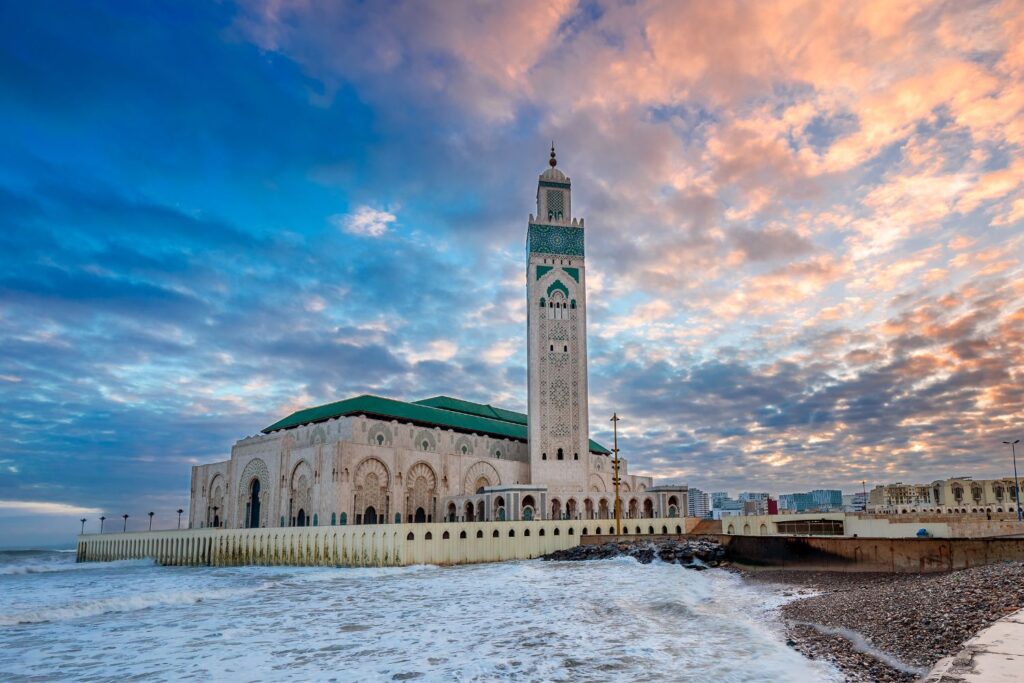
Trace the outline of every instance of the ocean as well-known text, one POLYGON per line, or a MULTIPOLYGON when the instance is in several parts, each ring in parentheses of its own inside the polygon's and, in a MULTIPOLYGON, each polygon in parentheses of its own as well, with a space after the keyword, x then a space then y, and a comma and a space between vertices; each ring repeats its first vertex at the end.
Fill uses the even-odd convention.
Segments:
POLYGON ((518 681, 840 681, 838 672, 824 663, 808 660, 787 646, 775 609, 788 599, 773 587, 747 584, 734 574, 716 569, 699 572, 657 562, 644 566, 629 558, 587 562, 545 562, 538 560, 453 567, 424 566, 360 569, 265 567, 198 568, 157 566, 149 560, 76 564, 73 551, 0 551, 0 681, 23 681, 518 681))

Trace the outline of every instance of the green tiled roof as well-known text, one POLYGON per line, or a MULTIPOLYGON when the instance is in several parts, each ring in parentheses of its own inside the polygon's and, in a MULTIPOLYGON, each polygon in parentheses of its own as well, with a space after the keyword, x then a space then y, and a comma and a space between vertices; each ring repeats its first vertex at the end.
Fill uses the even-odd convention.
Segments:
MULTIPOLYGON (((363 395, 341 401, 298 411, 262 430, 264 434, 305 424, 325 421, 337 417, 357 415, 412 423, 428 427, 437 427, 469 433, 475 433, 527 442, 527 416, 521 413, 444 396, 439 396, 415 402, 406 402, 370 395, 363 395)), ((611 452, 591 439, 589 445, 592 452, 606 454, 611 452)))

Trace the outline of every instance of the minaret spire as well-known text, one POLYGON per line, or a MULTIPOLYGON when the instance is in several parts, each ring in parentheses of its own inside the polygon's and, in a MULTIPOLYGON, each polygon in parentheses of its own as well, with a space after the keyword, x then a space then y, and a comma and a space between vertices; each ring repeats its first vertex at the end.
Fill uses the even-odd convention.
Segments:
POLYGON ((555 148, 552 140, 550 155, 549 164, 552 168, 556 167, 557 163, 555 148))

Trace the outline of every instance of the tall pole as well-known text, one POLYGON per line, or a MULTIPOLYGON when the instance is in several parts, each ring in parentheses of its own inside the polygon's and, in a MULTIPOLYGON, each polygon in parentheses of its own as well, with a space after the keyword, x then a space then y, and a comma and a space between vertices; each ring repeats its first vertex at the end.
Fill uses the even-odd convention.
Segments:
POLYGON ((1014 473, 1015 497, 1018 521, 1022 521, 1022 512, 1020 498, 1021 492, 1017 469, 1015 454, 1015 445, 1020 442, 1020 438, 1011 442, 1009 441, 1003 441, 1004 444, 1011 445, 1011 449, 1014 473))
POLYGON ((614 436, 613 451, 614 456, 613 461, 613 479, 615 494, 614 508, 616 524, 616 536, 621 535, 621 512, 620 485, 620 474, 619 449, 617 445, 617 423, 620 419, 616 412, 611 419, 613 423, 613 432, 614 436))
POLYGON ((129 518, 129 514, 123 514, 124 523, 123 532, 126 532, 127 519, 129 518))
POLYGON ((81 525, 81 535, 84 535, 84 526, 87 520, 85 518, 81 518, 83 519, 80 519, 81 525))
POLYGON ((152 531, 152 525, 153 517, 155 513, 151 510, 148 514, 149 520, 149 531, 152 531))
POLYGON ((177 526, 180 531, 181 520, 181 516, 183 512, 183 509, 179 509, 177 510, 178 520, 177 526))
POLYGON ((100 520, 101 523, 100 528, 100 532, 102 535, 103 531, 103 528, 106 517, 101 515, 100 520))

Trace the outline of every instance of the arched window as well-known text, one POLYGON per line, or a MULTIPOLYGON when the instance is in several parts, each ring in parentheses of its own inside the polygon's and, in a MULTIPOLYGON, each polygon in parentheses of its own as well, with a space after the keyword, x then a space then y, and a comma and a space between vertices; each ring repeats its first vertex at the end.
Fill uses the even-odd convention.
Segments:
POLYGON ((574 460, 579 460, 579 456, 577 451, 575 454, 574 452, 574 460))
POLYGON ((545 451, 543 454, 542 452, 542 460, 546 460, 547 459, 547 455, 545 451))
POLYGON ((558 448, 557 453, 557 460, 564 460, 564 453, 562 448, 558 448))
POLYGON ((576 309, 576 301, 574 298, 570 303, 570 308, 572 309, 576 309))
POLYGON ((497 538, 499 537, 499 532, 496 528, 492 533, 492 537, 497 538))
POLYGON ((461 530, 459 538, 462 539, 466 539, 467 537, 466 531, 465 530, 461 530))
POLYGON ((481 539, 483 538, 483 532, 482 530, 478 530, 476 536, 476 538, 481 539))
POLYGON ((432 533, 428 531, 425 535, 425 540, 432 540, 432 533))
POLYGON ((450 535, 448 531, 445 531, 443 534, 442 539, 444 540, 448 540, 450 539, 450 535))
POLYGON ((540 300, 540 307, 543 308, 546 306, 546 299, 543 297, 541 297, 540 300))

